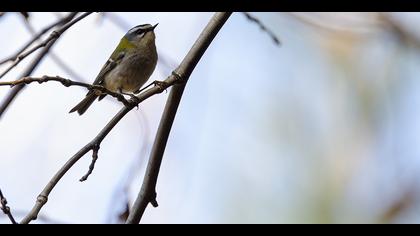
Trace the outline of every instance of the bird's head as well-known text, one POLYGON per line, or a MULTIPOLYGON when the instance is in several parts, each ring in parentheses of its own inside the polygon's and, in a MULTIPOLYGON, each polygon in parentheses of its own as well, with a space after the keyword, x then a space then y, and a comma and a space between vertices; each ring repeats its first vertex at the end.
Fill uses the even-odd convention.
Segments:
POLYGON ((151 44, 154 44, 155 40, 155 36, 154 31, 158 24, 157 24, 153 26, 150 24, 143 24, 134 27, 127 32, 124 37, 130 42, 136 45, 137 46, 143 46, 151 44))

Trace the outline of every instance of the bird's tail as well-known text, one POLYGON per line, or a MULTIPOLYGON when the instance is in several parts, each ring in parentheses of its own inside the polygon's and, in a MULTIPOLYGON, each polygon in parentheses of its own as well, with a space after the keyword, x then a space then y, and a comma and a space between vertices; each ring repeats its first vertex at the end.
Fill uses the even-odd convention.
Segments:
POLYGON ((79 115, 81 115, 85 113, 85 112, 95 100, 98 96, 94 93, 88 93, 85 98, 72 109, 69 113, 71 113, 77 111, 79 115))

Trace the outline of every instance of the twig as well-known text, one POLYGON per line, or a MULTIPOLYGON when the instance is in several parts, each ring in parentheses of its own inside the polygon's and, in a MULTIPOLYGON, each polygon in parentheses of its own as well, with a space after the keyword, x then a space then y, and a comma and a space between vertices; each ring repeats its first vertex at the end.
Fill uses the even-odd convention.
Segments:
POLYGON ((46 27, 37 34, 33 36, 31 40, 26 43, 18 52, 11 56, 7 58, 2 60, 0 63, 0 65, 10 61, 14 61, 14 63, 9 66, 1 75, 0 73, 0 79, 5 76, 8 72, 18 65, 21 61, 31 54, 37 50, 42 47, 44 47, 51 41, 55 38, 55 39, 59 37, 60 35, 56 33, 52 32, 48 38, 33 48, 26 52, 24 52, 27 48, 40 38, 40 37, 53 28, 57 26, 62 25, 70 21, 74 18, 77 13, 78 12, 73 12, 75 13, 70 13, 69 15, 58 21, 46 27))
POLYGON ((220 13, 216 13, 209 22, 200 35, 178 68, 176 69, 174 74, 178 75, 185 83, 175 85, 171 91, 166 104, 153 145, 145 175, 141 189, 127 219, 126 223, 133 224, 139 223, 146 208, 149 203, 155 207, 159 206, 156 200, 156 185, 163 156, 169 135, 176 113, 179 104, 188 79, 199 61, 219 31, 230 16, 232 12, 224 12, 220 13))
POLYGON ((272 39, 276 45, 280 45, 281 43, 281 42, 277 36, 269 29, 257 18, 253 16, 249 13, 245 12, 243 12, 247 19, 257 24, 261 29, 262 30, 268 34, 272 39))
MULTIPOLYGON (((38 220, 40 220, 47 224, 66 224, 67 222, 60 221, 46 215, 42 214, 41 213, 38 217, 38 220)), ((17 217, 21 216, 25 216, 27 213, 26 211, 18 209, 14 209, 13 211, 13 215, 17 217)), ((0 217, 2 216, 1 214, 0 217)))
POLYGON ((82 82, 74 81, 58 76, 52 77, 54 76, 44 76, 42 77, 25 77, 14 81, 0 82, 0 86, 9 86, 13 87, 21 85, 26 85, 34 82, 38 82, 40 84, 51 81, 60 82, 64 87, 77 86, 84 87, 90 90, 97 90, 101 92, 101 93, 105 93, 113 97, 117 98, 118 101, 122 102, 125 106, 129 106, 129 101, 125 99, 125 97, 120 93, 113 92, 100 85, 95 85, 89 84, 82 82))
POLYGON ((95 164, 98 158, 98 152, 100 147, 101 146, 97 145, 92 148, 92 161, 89 167, 89 168, 88 172, 78 181, 82 182, 86 181, 90 175, 93 171, 95 164))
MULTIPOLYGON (((55 54, 53 50, 51 50, 48 55, 53 61, 58 66, 72 78, 82 82, 87 82, 87 80, 80 75, 75 71, 68 65, 56 54, 55 54)), ((35 30, 32 26, 29 21, 24 21, 24 23, 28 31, 34 36, 36 35, 36 31, 35 30)), ((21 53, 20 51, 17 55, 21 53)), ((59 16, 58 16, 58 17, 62 18, 59 16)))
MULTIPOLYGON (((83 14, 72 21, 69 22, 56 31, 53 31, 48 39, 43 42, 47 42, 44 48, 32 62, 22 75, 18 78, 27 77, 31 75, 31 74, 45 56, 49 51, 51 47, 52 47, 59 37, 62 34, 69 28, 77 22, 89 15, 92 13, 90 12, 83 14)), ((24 87, 24 84, 21 84, 12 89, 12 90, 7 96, 3 103, 1 104, 0 109, 0 118, 4 113, 6 109, 7 109, 14 99, 24 87)))
POLYGON ((7 201, 5 197, 4 197, 2 192, 0 188, 0 195, 1 209, 5 215, 7 215, 10 220, 12 223, 13 224, 17 224, 17 223, 14 218, 10 210, 10 207, 7 206, 7 201))

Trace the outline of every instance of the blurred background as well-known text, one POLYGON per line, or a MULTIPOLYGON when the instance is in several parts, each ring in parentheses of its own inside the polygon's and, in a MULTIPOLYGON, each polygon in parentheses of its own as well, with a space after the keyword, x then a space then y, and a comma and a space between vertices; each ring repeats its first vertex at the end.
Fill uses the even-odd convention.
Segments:
MULTIPOLYGON (((268 33, 241 13, 234 13, 217 36, 192 74, 177 114, 163 161, 157 187, 159 208, 147 207, 142 223, 420 223, 420 66, 420 13, 249 13, 260 20, 282 43, 278 46, 268 33)), ((66 161, 97 134, 122 106, 111 97, 97 103, 81 117, 67 112, 87 93, 84 88, 74 87, 66 88, 60 84, 52 82, 41 85, 34 83, 26 87, 0 119, 0 187, 18 221, 31 209, 37 196, 49 180, 66 161)), ((97 164, 88 181, 80 184, 79 179, 86 171, 91 161, 91 152, 83 157, 56 186, 41 213, 41 218, 33 223, 121 223, 128 204, 132 204, 140 188, 151 147, 168 93, 162 93, 147 100, 127 115, 111 132, 102 143, 97 164)), ((156 32, 160 62, 150 81, 165 79, 184 57, 213 13, 94 13, 67 30, 34 72, 34 76, 55 75, 91 83, 105 62, 127 30, 138 24, 159 22, 156 32)), ((28 19, 18 13, 2 13, 0 19, 0 59, 13 55, 31 36, 66 13, 29 13, 28 19)), ((5 81, 15 80, 38 53, 34 53, 0 80, 5 81)), ((0 87, 0 101, 9 93, 10 87, 0 87)), ((0 223, 10 223, 4 215, 0 213, 0 223)), ((0 66, 1 73, 11 62, 0 66)))

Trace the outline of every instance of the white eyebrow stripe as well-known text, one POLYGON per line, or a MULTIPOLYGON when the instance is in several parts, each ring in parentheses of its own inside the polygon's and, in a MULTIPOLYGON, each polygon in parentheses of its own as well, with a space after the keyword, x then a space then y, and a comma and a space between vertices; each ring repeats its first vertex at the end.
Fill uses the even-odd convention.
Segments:
POLYGON ((139 29, 141 29, 141 27, 136 27, 134 28, 133 28, 130 30, 129 31, 130 34, 138 30, 139 29))
POLYGON ((150 27, 150 25, 145 24, 147 25, 142 25, 134 27, 135 28, 130 29, 128 33, 130 34, 140 29, 144 29, 144 30, 150 27))

